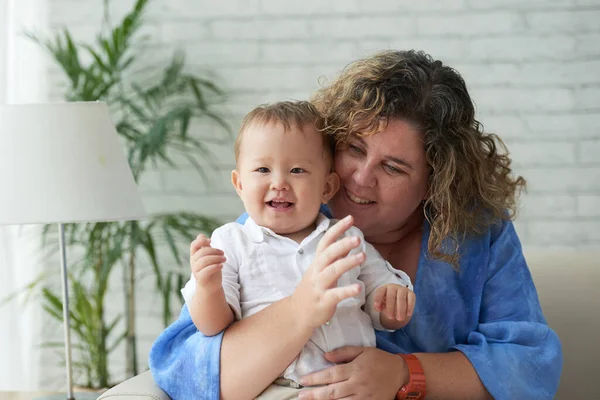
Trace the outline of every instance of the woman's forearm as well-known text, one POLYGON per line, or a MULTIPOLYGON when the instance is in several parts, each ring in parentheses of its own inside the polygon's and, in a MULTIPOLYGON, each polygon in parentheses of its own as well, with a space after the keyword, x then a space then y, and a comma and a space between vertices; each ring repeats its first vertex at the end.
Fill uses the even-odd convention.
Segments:
POLYGON ((299 353, 312 334, 312 329, 302 326, 293 311, 290 298, 286 297, 252 316, 236 322, 226 330, 222 341, 220 374, 221 400, 234 400, 253 399, 278 377, 299 353))
POLYGON ((415 354, 419 359, 425 372, 427 389, 427 400, 455 400, 470 399, 493 400, 493 398, 486 389, 480 379, 472 365, 463 353, 457 351, 448 353, 419 353, 415 354))

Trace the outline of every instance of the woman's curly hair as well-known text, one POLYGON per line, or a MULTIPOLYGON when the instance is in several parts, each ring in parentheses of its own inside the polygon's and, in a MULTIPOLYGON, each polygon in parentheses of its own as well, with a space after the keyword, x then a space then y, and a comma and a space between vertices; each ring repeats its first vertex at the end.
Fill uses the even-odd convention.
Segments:
POLYGON ((515 219, 518 193, 526 187, 523 177, 513 177, 506 146, 496 134, 484 133, 482 125, 475 119, 475 109, 463 79, 458 72, 423 52, 412 51, 385 51, 355 62, 347 66, 338 78, 315 93, 312 100, 325 117, 325 131, 335 136, 336 145, 342 145, 354 135, 368 136, 384 130, 390 118, 410 121, 422 133, 427 162, 431 168, 427 197, 424 203, 424 214, 432 227, 427 249, 433 258, 450 263, 454 268, 458 268, 459 246, 466 236, 482 233, 493 224, 502 219, 515 219))

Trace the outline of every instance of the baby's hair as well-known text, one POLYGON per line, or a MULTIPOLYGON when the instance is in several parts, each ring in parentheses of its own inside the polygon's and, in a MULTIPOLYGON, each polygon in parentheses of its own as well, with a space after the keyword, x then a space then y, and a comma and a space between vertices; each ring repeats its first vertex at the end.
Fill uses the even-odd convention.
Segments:
POLYGON ((234 145, 235 159, 238 160, 244 132, 253 124, 273 124, 281 123, 286 131, 295 128, 302 130, 308 125, 311 125, 315 130, 323 135, 323 145, 325 154, 332 155, 334 150, 333 136, 323 133, 323 118, 315 106, 311 103, 307 101, 283 101, 270 104, 264 104, 257 107, 247 114, 242 122, 241 127, 234 145))

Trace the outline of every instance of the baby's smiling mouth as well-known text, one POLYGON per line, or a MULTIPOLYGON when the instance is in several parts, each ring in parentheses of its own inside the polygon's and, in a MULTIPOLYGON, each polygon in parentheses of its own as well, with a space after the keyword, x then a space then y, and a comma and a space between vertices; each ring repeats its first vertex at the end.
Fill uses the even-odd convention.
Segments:
POLYGON ((267 202, 266 203, 266 204, 273 208, 280 209, 285 209, 290 207, 293 206, 294 203, 286 201, 280 200, 272 200, 267 202))

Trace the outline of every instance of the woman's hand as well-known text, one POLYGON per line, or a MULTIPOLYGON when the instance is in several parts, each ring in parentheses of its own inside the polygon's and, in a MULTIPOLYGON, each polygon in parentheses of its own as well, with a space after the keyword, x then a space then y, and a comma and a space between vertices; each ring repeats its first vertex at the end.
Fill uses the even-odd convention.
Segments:
POLYGON ((408 381, 408 371, 405 361, 400 357, 375 348, 367 347, 346 346, 326 354, 326 358, 332 363, 340 364, 303 377, 300 383, 305 386, 326 385, 318 388, 300 391, 299 399, 306 400, 331 399, 393 399, 401 386, 408 381))
POLYGON ((365 253, 361 252, 348 257, 348 254, 352 249, 360 245, 360 239, 356 237, 346 237, 338 240, 353 224, 352 216, 348 216, 331 227, 325 234, 318 245, 315 259, 307 270, 298 286, 290 298, 294 308, 294 315, 298 316, 301 324, 314 329, 324 324, 333 317, 338 303, 347 298, 355 296, 360 292, 360 286, 356 284, 343 287, 337 287, 337 281, 344 273, 360 265, 365 259, 365 253))

